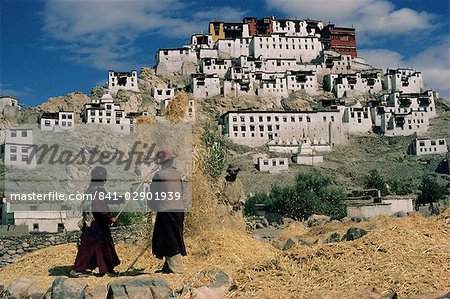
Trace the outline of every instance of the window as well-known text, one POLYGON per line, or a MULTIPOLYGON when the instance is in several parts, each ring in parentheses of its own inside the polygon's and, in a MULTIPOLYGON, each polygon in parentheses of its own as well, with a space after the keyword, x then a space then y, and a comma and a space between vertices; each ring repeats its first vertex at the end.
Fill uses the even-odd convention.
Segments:
POLYGON ((24 146, 21 147, 21 152, 24 153, 28 153, 28 148, 24 146))
POLYGON ((280 160, 279 163, 280 165, 284 165, 284 160, 280 160))
POLYGON ((10 161, 17 161, 17 155, 13 154, 15 155, 10 155, 10 161))
POLYGON ((62 119, 66 119, 67 117, 67 115, 65 114, 63 114, 61 115, 62 119))
POLYGON ((51 123, 50 120, 45 120, 44 125, 46 126, 50 126, 51 123))
MULTIPOLYGON (((264 126, 262 125, 259 126, 259 131, 264 131, 264 126)), ((262 138, 262 133, 261 136, 262 138)))
POLYGON ((57 226, 57 232, 59 233, 63 233, 65 229, 64 224, 62 223, 58 223, 57 226))
POLYGON ((29 133, 25 130, 22 130, 22 137, 27 137, 27 133, 29 133))
POLYGON ((241 122, 245 122, 245 117, 243 116, 241 116, 240 119, 241 122))
POLYGON ((32 230, 35 231, 39 231, 39 224, 37 223, 33 223, 33 226, 32 230))
POLYGON ((234 132, 238 131, 238 126, 233 126, 233 131, 236 131, 234 132))
POLYGON ((439 140, 439 145, 445 145, 445 141, 443 140, 439 140))
POLYGON ((17 137, 17 132, 15 131, 10 131, 10 136, 13 137, 17 137))
POLYGON ((72 113, 71 115, 70 113, 67 118, 70 119, 74 118, 73 117, 72 113))
POLYGON ((246 126, 244 125, 242 126, 241 127, 241 131, 246 131, 246 126))
POLYGON ((436 146, 436 141, 432 140, 431 143, 432 146, 436 146))
POLYGON ((254 122, 254 117, 252 116, 250 116, 250 122, 254 122))
POLYGON ((11 146, 10 148, 10 152, 13 153, 17 153, 17 147, 15 146, 11 146))
POLYGON ((264 160, 263 163, 263 164, 267 166, 268 164, 268 160, 264 160))

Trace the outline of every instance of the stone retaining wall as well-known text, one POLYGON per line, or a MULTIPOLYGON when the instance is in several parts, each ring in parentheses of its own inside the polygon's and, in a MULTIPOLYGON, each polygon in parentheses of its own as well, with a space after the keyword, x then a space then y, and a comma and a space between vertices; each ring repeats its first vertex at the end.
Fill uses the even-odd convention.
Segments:
MULTIPOLYGON (((81 234, 81 232, 77 231, 76 232, 56 233, 30 233, 29 235, 17 236, 4 236, 0 235, 0 269, 9 264, 13 263, 21 256, 33 251, 55 245, 78 242, 81 234)), ((140 236, 136 232, 137 226, 122 226, 120 227, 112 227, 111 229, 114 241, 117 243, 128 243, 133 244, 137 242, 140 236)))

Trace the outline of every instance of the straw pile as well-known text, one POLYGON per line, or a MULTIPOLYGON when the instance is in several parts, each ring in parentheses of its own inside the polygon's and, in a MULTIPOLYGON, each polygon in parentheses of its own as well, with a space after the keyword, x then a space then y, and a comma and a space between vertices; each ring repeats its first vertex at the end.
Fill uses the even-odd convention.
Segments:
POLYGON ((171 99, 165 111, 165 117, 168 121, 172 123, 176 123, 183 122, 185 119, 188 107, 188 96, 185 92, 181 92, 171 99))
MULTIPOLYGON (((254 240, 240 230, 230 229, 203 230, 198 236, 191 236, 186 239, 188 255, 185 259, 186 274, 174 275, 147 274, 138 277, 163 277, 175 288, 179 288, 184 284, 199 286, 205 283, 199 280, 197 275, 201 270, 220 269, 231 274, 235 280, 237 288, 229 293, 229 297, 238 298, 333 298, 379 298, 368 296, 374 293, 380 295, 390 290, 395 291, 403 298, 417 294, 450 290, 450 237, 449 216, 424 218, 417 215, 403 218, 379 218, 363 223, 366 228, 372 227, 371 232, 363 238, 354 241, 308 246, 297 246, 288 251, 280 251, 268 244, 254 240)), ((56 276, 58 269, 67 271, 75 258, 76 248, 74 244, 68 244, 45 249, 30 254, 0 272, 1 282, 8 283, 18 276, 34 276, 43 286, 49 286, 54 278, 49 276, 49 270, 56 276)), ((133 245, 120 244, 116 247, 123 264, 116 269, 123 272, 141 251, 141 247, 133 245)), ((314 229, 306 231, 302 227, 297 235, 309 239, 320 239, 331 231, 339 231, 342 225, 326 225, 322 230, 314 229)), ((157 260, 147 252, 135 265, 135 269, 142 269, 147 273, 152 273, 161 266, 161 261, 157 260)), ((92 287, 105 284, 119 278, 97 278, 91 277, 83 279, 92 287)), ((292 227, 290 233, 296 233, 292 227)))

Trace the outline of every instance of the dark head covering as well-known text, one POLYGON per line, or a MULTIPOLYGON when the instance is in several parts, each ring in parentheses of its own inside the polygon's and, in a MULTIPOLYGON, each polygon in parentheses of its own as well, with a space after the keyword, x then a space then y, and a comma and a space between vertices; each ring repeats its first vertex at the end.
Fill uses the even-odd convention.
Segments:
POLYGON ((91 170, 91 181, 94 182, 105 182, 107 179, 107 169, 102 166, 97 166, 91 170))
POLYGON ((227 169, 227 173, 225 178, 226 180, 231 182, 236 180, 238 174, 241 169, 235 164, 234 163, 230 163, 227 169))
POLYGON ((172 152, 168 150, 162 150, 156 153, 156 159, 161 163, 165 163, 173 160, 178 156, 172 152))

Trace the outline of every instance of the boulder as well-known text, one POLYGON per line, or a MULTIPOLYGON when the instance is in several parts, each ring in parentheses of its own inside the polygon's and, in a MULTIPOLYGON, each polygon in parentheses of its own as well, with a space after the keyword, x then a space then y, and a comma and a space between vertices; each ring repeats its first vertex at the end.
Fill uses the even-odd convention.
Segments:
POLYGON ((327 238, 324 242, 325 243, 329 243, 340 242, 340 234, 336 232, 334 233, 327 238))
POLYGON ((6 298, 17 299, 25 298, 28 294, 28 290, 30 287, 34 282, 33 280, 26 278, 19 278, 15 280, 14 280, 9 287, 6 292, 6 298))
POLYGON ((351 221, 356 222, 360 222, 365 220, 365 219, 364 217, 354 216, 356 217, 351 217, 351 221))
POLYGON ((260 229, 264 228, 264 225, 262 223, 258 222, 257 224, 256 222, 256 229, 260 229))
POLYGON ((345 217, 344 217, 341 219, 339 220, 343 223, 346 223, 351 222, 351 218, 347 216, 345 217))
POLYGON ((50 292, 51 292, 51 298, 56 299, 56 298, 73 299, 84 299, 86 292, 87 284, 82 282, 76 278, 58 277, 53 281, 50 292))
POLYGON ((168 298, 174 294, 172 290, 164 279, 126 279, 124 280, 116 281, 109 284, 106 299, 126 299, 130 298, 143 299, 161 299, 168 298))
POLYGON ((287 217, 283 217, 282 220, 282 225, 287 226, 292 223, 295 222, 292 218, 287 217))
POLYGON ((30 288, 36 283, 33 279, 22 277, 14 280, 9 287, 6 292, 6 294, 5 298, 13 299, 17 299, 28 298, 30 288))
POLYGON ((406 217, 407 216, 406 212, 402 211, 398 211, 400 212, 396 212, 394 215, 394 216, 399 217, 406 217))
POLYGON ((352 241, 358 239, 362 237, 368 233, 369 232, 365 230, 360 228, 352 227, 351 228, 347 230, 346 234, 342 237, 341 241, 352 241))
POLYGON ((297 242, 291 238, 288 238, 285 243, 283 247, 283 250, 288 250, 293 247, 297 244, 297 242))
POLYGON ((311 215, 307 220, 307 226, 310 227, 326 224, 326 223, 330 222, 331 218, 329 216, 323 215, 319 215, 313 214, 315 215, 311 215))
POLYGON ((398 296, 396 292, 390 292, 386 294, 381 297, 380 299, 398 299, 398 296))
POLYGON ((86 291, 86 295, 85 299, 90 299, 105 298, 107 294, 107 288, 104 286, 98 286, 94 288, 88 288, 86 291))
POLYGON ((272 243, 273 246, 278 249, 281 250, 283 249, 283 245, 278 241, 280 240, 273 240, 272 243))
POLYGON ((212 281, 208 286, 204 286, 199 288, 193 289, 191 293, 191 299, 208 299, 212 298, 216 299, 225 298, 226 294, 233 284, 232 278, 225 272, 220 270, 212 270, 210 271, 200 273, 199 278, 201 279, 206 276, 207 277, 212 277, 212 281))
POLYGON ((28 290, 28 292, 27 299, 41 299, 46 292, 46 289, 37 284, 32 284, 28 290))

